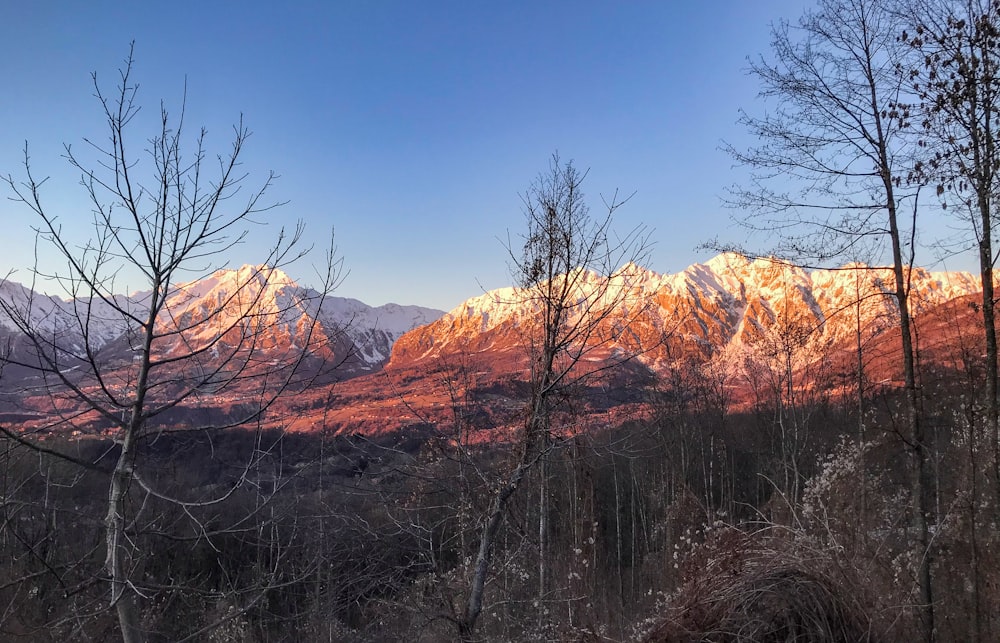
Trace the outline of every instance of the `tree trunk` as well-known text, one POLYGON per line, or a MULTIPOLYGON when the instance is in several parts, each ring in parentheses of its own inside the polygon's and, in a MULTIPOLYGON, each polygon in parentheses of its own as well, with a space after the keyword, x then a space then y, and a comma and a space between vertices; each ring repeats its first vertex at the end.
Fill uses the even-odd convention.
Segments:
POLYGON ((459 633, 462 641, 471 641, 477 620, 482 610, 483 597, 492 554, 504 512, 510 499, 519 487, 532 463, 526 452, 506 483, 492 501, 482 532, 464 617, 459 623, 459 633))
POLYGON ((547 520, 549 508, 548 503, 549 488, 548 487, 549 465, 548 451, 543 451, 539 465, 540 482, 539 487, 539 506, 538 539, 539 554, 538 561, 538 627, 543 626, 545 619, 545 606, 547 587, 547 570, 549 562, 547 556, 547 537, 548 531, 547 520))
MULTIPOLYGON (((909 428, 910 447, 913 458, 912 499, 912 527, 916 536, 914 551, 917 563, 917 573, 919 588, 919 613, 924 640, 930 643, 935 639, 934 611, 931 578, 932 557, 929 546, 928 514, 931 503, 926 441, 919 403, 919 393, 916 382, 915 353, 908 295, 908 267, 904 267, 897 217, 896 204, 891 200, 887 203, 893 255, 893 271, 895 279, 895 295, 898 303, 903 359, 907 421, 909 428)), ((886 189, 891 199, 892 193, 890 184, 886 189)))
POLYGON ((117 462, 111 477, 108 510, 105 520, 106 529, 105 538, 107 551, 105 565, 111 583, 110 602, 116 611, 124 643, 139 643, 143 640, 133 591, 129 585, 128 574, 126 562, 130 557, 126 549, 124 506, 131 475, 131 463, 133 459, 134 441, 133 434, 129 431, 125 435, 117 462))
POLYGON ((994 486, 996 498, 1000 499, 1000 403, 998 403, 998 365, 998 345, 995 315, 995 291, 993 281, 991 230, 991 217, 988 203, 985 197, 981 197, 980 210, 982 224, 980 246, 980 275, 983 288, 982 295, 982 318, 985 340, 986 362, 985 366, 986 386, 985 396, 986 414, 986 424, 992 450, 994 486))

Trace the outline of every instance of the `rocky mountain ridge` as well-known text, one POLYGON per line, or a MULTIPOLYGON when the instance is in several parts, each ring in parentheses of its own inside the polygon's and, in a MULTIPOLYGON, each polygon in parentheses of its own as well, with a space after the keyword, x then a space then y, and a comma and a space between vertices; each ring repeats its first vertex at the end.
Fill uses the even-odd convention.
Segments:
MULTIPOLYGON (((242 326, 226 316, 228 304, 244 312, 251 303, 259 358, 295 349, 313 319, 329 352, 321 358, 337 365, 333 375, 283 400, 273 420, 290 429, 376 434, 406 428, 439 431, 470 411, 483 431, 516 425, 541 303, 527 290, 509 287, 474 296, 448 313, 412 306, 370 307, 356 300, 331 297, 320 303, 319 293, 295 285, 283 272, 251 265, 174 287, 168 299, 165 323, 184 329, 185 342, 210 342, 242 326)), ((794 355, 793 369, 803 369, 821 356, 849 355, 857 342, 882 343, 881 354, 890 355, 896 320, 892 270, 852 264, 838 269, 809 271, 779 261, 724 254, 675 274, 662 274, 634 265, 625 265, 608 278, 581 270, 573 273, 574 286, 567 311, 570 325, 597 315, 586 367, 598 371, 613 360, 624 364, 586 382, 585 412, 606 423, 620 420, 644 404, 645 388, 681 370, 696 374, 715 361, 726 367, 775 358, 782 350, 794 355)), ((0 297, 19 305, 29 323, 74 349, 89 335, 91 347, 127 366, 134 350, 128 326, 107 302, 68 301, 32 294, 28 289, 9 282, 0 285, 0 297)), ((916 267, 910 272, 911 304, 918 319, 948 308, 971 324, 970 306, 955 304, 980 292, 979 279, 966 272, 932 272, 916 267)), ((7 369, 0 381, 8 421, 26 408, 41 418, 52 403, 38 392, 38 382, 24 382, 16 369, 7 369)), ((214 396, 207 390, 190 409, 229 408, 240 396, 214 396)), ((114 301, 137 318, 148 308, 148 293, 114 301)), ((19 329, 9 316, 0 315, 0 336, 15 346, 19 329)), ((947 332, 957 322, 936 320, 933 333, 947 332)), ((891 356, 880 379, 893 378, 891 356)))
MULTIPOLYGON (((360 370, 376 370, 387 360, 391 346, 400 335, 440 316, 442 311, 419 306, 386 305, 373 307, 355 299, 321 295, 314 290, 300 286, 279 269, 248 265, 234 270, 219 270, 202 279, 176 285, 171 288, 165 303, 161 332, 167 332, 169 326, 184 329, 186 342, 208 342, 223 329, 238 322, 227 313, 242 315, 252 308, 254 317, 270 321, 260 332, 272 335, 271 344, 293 341, 296 335, 312 318, 318 321, 319 330, 331 337, 341 336, 349 343, 348 352, 355 357, 352 361, 360 370), (212 324, 201 323, 210 316, 212 324)), ((113 305, 100 299, 66 299, 34 292, 30 288, 9 280, 0 282, 0 334, 15 341, 21 333, 21 325, 26 324, 47 336, 57 337, 67 350, 78 351, 85 347, 98 352, 121 340, 148 314, 151 298, 148 292, 114 296, 113 305)))
MULTIPOLYGON (((728 252, 676 274, 661 274, 633 265, 623 266, 607 281, 592 273, 580 279, 578 303, 570 312, 571 323, 587 310, 606 315, 607 330, 603 337, 615 337, 610 343, 623 351, 633 351, 638 359, 656 371, 679 359, 708 358, 746 344, 757 343, 770 334, 795 332, 803 342, 818 347, 850 339, 859 325, 869 334, 894 324, 894 279, 891 269, 854 264, 835 269, 809 271, 787 263, 765 258, 752 259, 728 252), (629 332, 617 332, 612 327, 624 318, 629 320, 629 332), (619 308, 609 314, 600 304, 594 306, 595 297, 619 308)), ((531 292, 515 288, 501 288, 470 299, 432 323, 404 334, 396 343, 390 364, 416 363, 442 358, 449 354, 515 350, 526 338, 526 326, 538 308, 531 292)), ((933 272, 915 267, 909 272, 911 306, 915 314, 981 290, 978 277, 966 272, 933 272)))
MULTIPOLYGON (((585 353, 581 370, 591 372, 575 391, 573 407, 587 419, 573 420, 579 425, 611 425, 650 412, 647 403, 668 388, 702 387, 709 380, 726 382, 726 395, 735 409, 751 400, 750 379, 771 376, 792 368, 796 387, 846 391, 855 384, 856 348, 860 340, 866 352, 867 381, 891 386, 899 377, 897 318, 892 270, 853 264, 838 269, 811 271, 776 261, 725 254, 676 274, 661 274, 637 266, 625 265, 608 280, 591 273, 576 275, 578 286, 571 297, 568 321, 572 325, 587 313, 601 317, 590 338, 601 343, 585 353), (614 360, 621 368, 601 369, 614 360)), ((471 298, 437 320, 400 336, 383 371, 337 385, 335 402, 303 426, 331 426, 335 431, 377 433, 415 427, 445 433, 465 425, 483 440, 493 440, 497 431, 516 430, 525 396, 540 303, 533 293, 515 288, 502 288, 471 298)), ((950 356, 956 328, 974 329, 966 337, 977 337, 974 302, 980 290, 978 277, 962 272, 933 272, 914 267, 910 273, 910 302, 917 319, 921 350, 928 360, 950 356)))

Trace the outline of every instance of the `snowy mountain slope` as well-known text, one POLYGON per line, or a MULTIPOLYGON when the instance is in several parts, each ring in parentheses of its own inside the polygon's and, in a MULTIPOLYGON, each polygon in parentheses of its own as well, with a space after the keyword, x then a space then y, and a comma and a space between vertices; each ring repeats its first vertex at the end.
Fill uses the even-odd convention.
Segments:
MULTIPOLYGON (((84 335, 92 336, 92 343, 100 347, 123 333, 127 324, 109 303, 97 298, 68 301, 57 297, 38 294, 20 284, 10 281, 2 281, 0 285, 0 300, 5 305, 0 307, 0 330, 15 336, 19 334, 21 325, 26 324, 31 328, 47 337, 59 338, 62 344, 76 350, 82 348, 84 335)), ((128 297, 120 296, 114 299, 115 304, 130 309, 135 308, 141 310, 142 306, 128 297)))
MULTIPOLYGON (((706 358, 740 345, 756 342, 769 333, 795 331, 806 343, 819 347, 850 338, 859 324, 869 332, 893 324, 894 284, 891 269, 852 264, 839 269, 807 271, 799 267, 767 259, 751 259, 728 252, 676 274, 660 274, 635 266, 625 266, 606 281, 589 272, 579 279, 579 302, 587 302, 596 292, 605 303, 614 302, 620 310, 600 322, 609 326, 602 335, 615 338, 610 347, 637 354, 639 359, 655 369, 695 356, 706 358), (627 319, 627 332, 613 328, 627 319)), ((391 361, 396 365, 443 357, 453 352, 522 351, 538 306, 527 291, 505 287, 470 299, 429 325, 411 331, 397 341, 391 361)), ((915 267, 911 273, 911 304, 915 313, 980 290, 979 280, 968 272, 934 273, 915 267)), ((571 320, 586 313, 580 304, 571 312, 571 320)), ((589 307, 605 315, 604 303, 589 307)))
MULTIPOLYGON (((406 331, 438 318, 443 312, 423 307, 391 304, 375 308, 353 299, 320 296, 316 291, 298 286, 283 271, 262 266, 244 266, 235 270, 220 270, 203 279, 175 285, 170 290, 158 331, 165 334, 156 349, 167 353, 205 344, 244 324, 248 312, 260 345, 276 347, 293 347, 314 319, 318 321, 315 332, 323 334, 328 342, 335 344, 354 374, 379 368, 388 357, 392 343, 406 331)), ((88 347, 91 351, 112 350, 119 353, 132 350, 126 333, 136 325, 104 301, 69 300, 33 293, 30 289, 11 281, 0 282, 0 298, 36 331, 56 340, 66 350, 78 353, 88 347)), ((138 319, 145 319, 149 304, 149 293, 139 293, 130 297, 118 296, 114 301, 138 319)), ((4 311, 0 309, 0 333, 16 342, 21 334, 18 324, 4 311)))

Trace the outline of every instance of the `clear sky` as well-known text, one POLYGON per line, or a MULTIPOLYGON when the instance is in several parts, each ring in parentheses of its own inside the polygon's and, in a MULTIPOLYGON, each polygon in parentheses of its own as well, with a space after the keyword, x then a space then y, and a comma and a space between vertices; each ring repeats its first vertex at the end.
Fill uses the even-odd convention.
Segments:
MULTIPOLYGON (((262 180, 269 169, 280 175, 270 197, 290 203, 269 215, 270 224, 229 259, 234 264, 257 261, 279 227, 304 219, 310 236, 322 244, 332 226, 349 275, 337 293, 375 305, 392 302, 450 309, 468 297, 510 283, 502 239, 518 233, 523 223, 519 197, 555 152, 590 172, 584 187, 595 211, 602 193, 636 193, 620 214, 619 228, 648 224, 655 244, 648 268, 673 273, 712 254, 695 248, 712 237, 740 239, 719 197, 738 177, 719 142, 743 140, 737 110, 755 106, 756 87, 745 73, 746 57, 767 52, 772 21, 798 18, 808 0, 593 2, 377 1, 124 3, 64 1, 8 3, 0 30, 0 56, 4 68, 0 120, 0 173, 22 176, 21 154, 27 140, 37 175, 51 176, 43 194, 70 231, 89 219, 88 199, 61 158, 63 144, 105 136, 89 74, 111 89, 132 39, 144 118, 156 116, 161 99, 176 112, 187 80, 187 125, 206 125, 211 149, 225 151, 240 113, 253 133, 243 157, 252 180, 262 180)), ((5 199, 0 205, 3 235, 0 271, 32 265, 31 217, 24 209, 5 199)), ((304 265, 292 275, 308 284, 311 271, 304 265)), ((156 132, 137 129, 137 144, 156 132)))

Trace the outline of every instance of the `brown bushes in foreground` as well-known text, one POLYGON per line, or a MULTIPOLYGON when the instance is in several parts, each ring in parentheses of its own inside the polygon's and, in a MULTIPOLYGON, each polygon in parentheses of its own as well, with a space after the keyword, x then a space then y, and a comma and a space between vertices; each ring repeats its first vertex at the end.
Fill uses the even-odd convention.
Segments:
POLYGON ((684 582, 669 602, 662 617, 644 639, 645 643, 679 643, 706 641, 718 643, 755 642, 839 643, 874 642, 880 640, 873 630, 872 620, 857 586, 848 586, 847 579, 837 577, 827 569, 823 557, 814 551, 803 552, 791 541, 758 532, 753 534, 729 527, 709 536, 684 563, 684 582))

